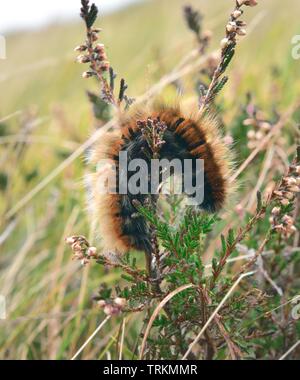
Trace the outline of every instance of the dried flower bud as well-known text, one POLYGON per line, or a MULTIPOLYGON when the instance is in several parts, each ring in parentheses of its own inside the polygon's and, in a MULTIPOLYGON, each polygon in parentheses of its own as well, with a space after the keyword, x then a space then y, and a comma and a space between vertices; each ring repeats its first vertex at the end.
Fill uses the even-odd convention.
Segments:
POLYGON ((238 28, 236 32, 237 32, 237 34, 241 36, 245 36, 247 33, 245 29, 239 28, 238 28))
POLYGON ((72 250, 76 252, 81 252, 82 250, 82 248, 79 242, 78 241, 74 241, 76 242, 72 244, 72 250))
POLYGON ((261 123, 260 123, 259 127, 264 130, 267 131, 269 131, 271 128, 271 124, 267 122, 263 122, 261 123))
POLYGON ((76 237, 74 236, 70 236, 72 237, 67 237, 65 240, 66 243, 70 245, 73 245, 76 241, 76 237))
POLYGON ((227 38, 223 38, 221 41, 221 48, 223 49, 229 46, 230 44, 230 40, 227 38))
POLYGON ((251 131, 248 131, 247 135, 248 139, 254 139, 256 135, 256 134, 254 130, 249 130, 251 131))
POLYGON ((244 21, 240 20, 236 22, 237 26, 240 27, 246 27, 247 25, 248 24, 244 21))
POLYGON ((288 206, 290 202, 286 199, 282 199, 280 202, 283 206, 288 206))
POLYGON ((291 233, 293 233, 297 232, 297 229, 294 225, 290 227, 291 233))
POLYGON ((100 53, 104 53, 105 51, 105 45, 101 43, 100 43, 96 45, 94 49, 96 52, 100 53))
POLYGON ((294 196, 293 192, 286 192, 284 195, 285 198, 289 200, 291 200, 295 197, 294 196))
POLYGON ((282 220, 285 224, 292 225, 294 224, 294 221, 292 217, 288 215, 284 215, 282 219, 282 220))
POLYGON ((279 207, 275 207, 271 210, 273 211, 271 212, 273 216, 278 216, 280 213, 280 208, 279 207))
POLYGON ((255 136, 256 140, 260 141, 264 136, 262 132, 258 131, 259 132, 256 132, 255 136))
POLYGON ((278 231, 283 231, 284 229, 284 228, 283 224, 280 224, 273 227, 278 231))
POLYGON ((254 141, 250 141, 250 143, 249 141, 247 145, 248 149, 250 149, 251 150, 256 148, 257 147, 257 143, 254 141))
POLYGON ((108 71, 110 67, 110 66, 109 62, 103 62, 100 67, 101 70, 104 71, 108 71))
POLYGON ((82 77, 86 79, 87 78, 89 78, 93 76, 94 74, 94 72, 88 71, 86 73, 85 71, 82 75, 82 77))
POLYGON ((288 186, 292 186, 297 185, 297 180, 295 178, 291 177, 287 177, 283 180, 288 186))
POLYGON ((90 60, 89 56, 81 55, 77 57, 77 62, 80 63, 86 63, 90 62, 90 60))
POLYGON ((288 189, 293 193, 299 193, 300 192, 300 188, 297 186, 292 186, 288 189))
POLYGON ((237 24, 234 22, 229 22, 226 27, 226 30, 230 33, 236 31, 237 27, 237 24))
POLYGON ((248 6, 252 7, 257 5, 258 4, 257 0, 247 0, 243 2, 245 3, 244 4, 247 6, 248 6))
POLYGON ((255 120, 251 118, 247 118, 249 119, 245 119, 243 122, 243 125, 246 126, 250 126, 255 124, 255 120))
POLYGON ((97 255, 97 251, 96 247, 89 247, 88 252, 87 250, 87 255, 91 257, 95 257, 97 255))
POLYGON ((118 298, 114 299, 114 303, 120 307, 123 308, 127 305, 127 300, 123 298, 117 297, 118 298))
POLYGON ((91 37, 93 42, 95 42, 99 39, 98 34, 99 33, 93 32, 92 31, 91 37))
POLYGON ((97 306, 101 308, 104 308, 106 305, 106 301, 104 300, 100 300, 97 302, 97 306))
POLYGON ((76 52, 82 52, 87 50, 87 46, 85 45, 81 45, 77 46, 74 50, 76 52))
POLYGON ((109 305, 105 305, 104 309, 104 313, 107 315, 112 315, 112 306, 108 304, 109 305))
POLYGON ((242 15, 242 11, 238 10, 236 10, 232 13, 232 17, 235 19, 237 19, 242 15))
POLYGON ((107 57, 105 52, 101 52, 103 53, 96 53, 95 56, 95 60, 100 61, 98 62, 107 61, 107 57))

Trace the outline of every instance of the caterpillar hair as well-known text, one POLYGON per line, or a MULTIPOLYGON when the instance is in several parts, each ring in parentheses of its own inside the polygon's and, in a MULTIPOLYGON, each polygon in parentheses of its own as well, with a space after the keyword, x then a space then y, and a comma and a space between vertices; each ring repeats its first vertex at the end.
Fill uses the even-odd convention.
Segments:
MULTIPOLYGON (((166 126, 163 132, 164 144, 160 147, 159 158, 171 160, 175 158, 182 160, 187 159, 195 160, 200 159, 204 160, 204 201, 199 207, 204 210, 211 212, 215 212, 221 209, 224 205, 229 192, 229 179, 231 171, 231 154, 229 149, 223 141, 216 121, 213 117, 197 115, 193 117, 187 116, 177 107, 161 107, 150 112, 143 111, 135 112, 120 120, 120 127, 117 131, 109 132, 95 145, 90 153, 89 162, 95 166, 104 159, 109 159, 113 161, 118 171, 119 165, 119 152, 127 152, 128 163, 135 158, 144 159, 149 166, 152 152, 137 120, 145 120, 150 117, 153 121, 157 119, 166 126)), ((139 201, 142 205, 148 196, 141 194, 134 195, 128 194, 100 194, 97 189, 99 182, 103 181, 103 169, 99 169, 88 176, 89 200, 89 208, 96 223, 102 243, 104 253, 113 252, 119 255, 124 254, 131 250, 140 250, 147 253, 151 252, 151 231, 144 217, 137 213, 134 200, 139 201)))

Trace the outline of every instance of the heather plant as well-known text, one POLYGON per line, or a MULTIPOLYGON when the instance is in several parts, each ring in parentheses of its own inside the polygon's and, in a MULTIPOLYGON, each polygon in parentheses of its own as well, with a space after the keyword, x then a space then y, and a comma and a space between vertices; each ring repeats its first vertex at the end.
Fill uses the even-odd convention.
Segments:
MULTIPOLYGON (((234 227, 222 233, 217 231, 224 222, 224 216, 210 215, 186 206, 182 197, 172 195, 154 200, 150 196, 143 204, 135 199, 136 214, 145 217, 152 232, 152 244, 151 257, 144 269, 138 265, 136 255, 131 252, 122 257, 101 254, 101 248, 91 247, 86 237, 74 236, 67 239, 74 252, 74 258, 80 260, 84 266, 94 262, 109 270, 120 270, 121 284, 111 288, 103 282, 94 300, 97 308, 107 315, 105 321, 123 315, 123 328, 125 319, 133 313, 143 313, 143 323, 131 358, 150 359, 240 359, 276 358, 281 355, 292 345, 299 333, 299 323, 284 311, 284 307, 296 299, 297 272, 299 268, 299 255, 297 234, 300 155, 298 150, 291 153, 289 166, 270 186, 262 193, 258 187, 249 209, 237 204, 236 209, 240 216, 240 227, 234 227), (203 262, 209 251, 211 263, 203 262)), ((200 74, 205 80, 198 81, 197 88, 200 96, 199 107, 202 112, 208 112, 212 104, 219 109, 215 99, 229 79, 224 74, 234 56, 239 36, 246 36, 246 23, 240 19, 245 7, 258 5, 256 1, 237 1, 226 28, 226 35, 221 42, 221 53, 219 58, 215 55, 210 58, 200 74)), ((236 117, 237 127, 232 129, 233 137, 240 140, 249 150, 248 160, 260 155, 269 140, 285 121, 285 116, 276 115, 269 118, 253 104, 252 98, 248 95, 246 105, 241 108, 242 114, 236 117), (234 136, 242 123, 245 130, 244 135, 234 136)), ((190 30, 195 34, 198 54, 206 54, 211 35, 202 31, 203 16, 190 5, 184 8, 184 16, 190 30)), ((112 84, 113 71, 105 61, 105 70, 91 66, 92 71, 84 73, 84 77, 98 76, 101 83, 101 95, 93 99, 94 104, 100 100, 119 106, 124 97, 125 81, 121 81, 119 101, 114 101, 113 86, 108 84, 102 73, 109 71, 112 84), (103 95, 107 90, 110 95, 103 95)), ((138 122, 155 158, 159 157, 160 146, 164 144, 163 135, 165 128, 160 121, 150 119, 138 122)), ((92 29, 97 11, 93 3, 90 7, 88 1, 83 1, 83 16, 88 26, 88 34, 98 32, 92 29)), ((232 182, 248 167, 247 157, 242 149, 237 152, 238 160, 246 160, 231 178, 232 182)), ((94 62, 89 54, 79 58, 80 63, 94 62)), ((294 347, 291 357, 296 356, 298 347, 294 347)), ((103 45, 101 45, 102 56, 106 58, 103 45)), ((292 117, 296 107, 287 116, 292 117)), ((74 358, 80 354, 80 349, 74 358)))

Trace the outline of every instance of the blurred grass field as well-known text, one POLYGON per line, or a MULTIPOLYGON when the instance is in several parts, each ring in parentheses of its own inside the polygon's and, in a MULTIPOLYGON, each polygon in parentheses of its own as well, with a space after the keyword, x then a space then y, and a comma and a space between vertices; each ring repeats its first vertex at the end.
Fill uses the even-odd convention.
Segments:
MULTIPOLYGON (((8 319, 0 321, 0 359, 69 359, 95 329, 104 316, 92 307, 91 296, 102 282, 116 283, 120 280, 118 272, 102 273, 96 266, 83 269, 71 259, 69 248, 65 246, 64 237, 73 234, 84 234, 90 237, 90 227, 85 208, 85 197, 82 180, 85 170, 84 158, 78 159, 33 199, 10 221, 3 217, 11 208, 89 137, 95 128, 91 109, 85 90, 98 89, 95 83, 81 79, 82 66, 74 63, 76 55, 72 50, 84 40, 84 28, 78 17, 78 22, 61 25, 53 25, 38 31, 7 35, 7 60, 0 61, 0 204, 1 223, 0 238, 6 230, 8 238, 0 242, 0 293, 6 297, 8 319)), ((285 110, 300 94, 299 61, 293 59, 291 40, 295 34, 300 34, 300 4, 298 0, 264 0, 258 7, 247 9, 246 22, 261 16, 249 35, 242 39, 228 73, 230 80, 221 97, 224 103, 228 132, 233 115, 244 99, 247 91, 251 90, 260 106, 267 110, 272 110, 271 91, 277 100, 280 110, 285 110), (280 73, 275 91, 272 82, 272 72, 276 68, 280 73)), ((111 63, 120 77, 125 77, 129 85, 129 95, 136 97, 143 93, 161 77, 170 71, 194 46, 193 37, 186 27, 182 14, 183 0, 155 0, 142 3, 104 17, 97 22, 103 29, 102 37, 111 63)), ((233 3, 229 0, 195 0, 188 1, 204 13, 206 27, 213 31, 213 49, 217 48, 224 33, 224 27, 233 3)), ((120 322, 117 318, 109 322, 105 329, 85 350, 82 357, 86 359, 115 357, 120 322)), ((127 319, 124 356, 131 360, 142 317, 134 314, 127 319)), ((243 180, 241 195, 254 179, 250 170, 243 180)), ((187 88, 192 90, 192 74, 186 80, 187 88)))

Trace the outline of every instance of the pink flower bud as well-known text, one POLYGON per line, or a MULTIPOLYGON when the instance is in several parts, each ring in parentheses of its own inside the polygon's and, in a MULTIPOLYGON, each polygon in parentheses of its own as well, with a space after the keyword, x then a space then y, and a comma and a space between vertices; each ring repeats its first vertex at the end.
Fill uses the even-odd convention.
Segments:
POLYGON ((117 307, 112 306, 114 305, 108 304, 104 307, 104 313, 109 316, 117 315, 120 314, 120 309, 117 307))
POLYGON ((88 256, 94 257, 95 255, 96 257, 97 252, 97 248, 95 247, 89 247, 88 251, 87 252, 88 256))

